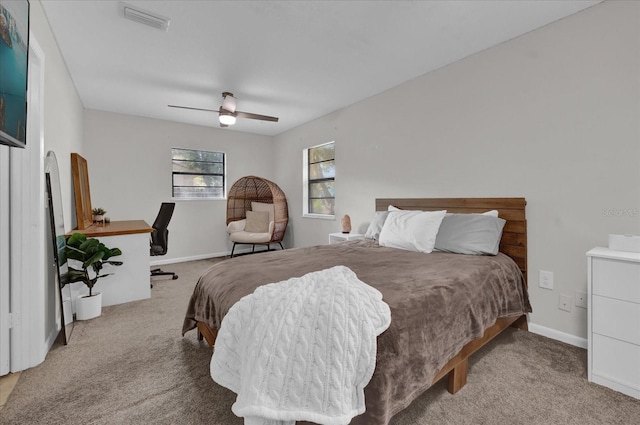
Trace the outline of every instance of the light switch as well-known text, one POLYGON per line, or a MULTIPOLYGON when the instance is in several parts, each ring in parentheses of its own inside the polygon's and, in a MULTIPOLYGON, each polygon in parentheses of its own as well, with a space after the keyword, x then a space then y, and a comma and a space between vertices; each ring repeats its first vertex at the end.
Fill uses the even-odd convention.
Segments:
POLYGON ((539 275, 539 286, 546 289, 553 290, 554 286, 554 276, 553 272, 550 271, 540 270, 539 275))

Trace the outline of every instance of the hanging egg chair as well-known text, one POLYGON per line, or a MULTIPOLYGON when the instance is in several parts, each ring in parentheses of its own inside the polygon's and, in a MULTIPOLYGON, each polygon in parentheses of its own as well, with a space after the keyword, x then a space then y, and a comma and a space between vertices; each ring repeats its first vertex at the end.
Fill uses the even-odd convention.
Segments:
MULTIPOLYGON (((253 246, 252 252, 255 251, 255 245, 265 245, 270 251, 270 245, 277 242, 283 250, 282 242, 288 222, 288 207, 285 194, 278 185, 266 179, 255 176, 246 176, 237 180, 229 190, 227 201, 227 212, 226 216, 227 230, 230 235, 230 239, 234 243, 231 254, 232 258, 237 244, 249 244, 253 246), (268 222, 260 222, 249 211, 268 214, 268 222)), ((259 216, 261 220, 267 216, 259 216)))

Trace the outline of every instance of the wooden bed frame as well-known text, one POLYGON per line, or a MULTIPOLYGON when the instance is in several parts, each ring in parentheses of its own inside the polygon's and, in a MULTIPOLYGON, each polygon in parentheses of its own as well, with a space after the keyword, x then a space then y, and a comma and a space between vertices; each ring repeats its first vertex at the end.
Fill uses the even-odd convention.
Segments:
MULTIPOLYGON (((499 217, 506 220, 499 250, 514 260, 523 273, 526 290, 527 280, 527 233, 525 207, 526 203, 524 198, 385 198, 376 200, 376 211, 386 211, 389 205, 406 210, 420 210, 427 211, 446 210, 451 213, 480 213, 495 209, 499 211, 499 217)), ((448 391, 453 394, 460 390, 466 383, 469 357, 508 327, 512 326, 524 330, 528 330, 526 314, 517 317, 499 318, 491 327, 487 328, 483 336, 466 344, 440 371, 433 380, 434 384, 448 374, 448 391)), ((205 339, 212 348, 219 330, 210 327, 205 323, 197 321, 198 339, 205 339)))

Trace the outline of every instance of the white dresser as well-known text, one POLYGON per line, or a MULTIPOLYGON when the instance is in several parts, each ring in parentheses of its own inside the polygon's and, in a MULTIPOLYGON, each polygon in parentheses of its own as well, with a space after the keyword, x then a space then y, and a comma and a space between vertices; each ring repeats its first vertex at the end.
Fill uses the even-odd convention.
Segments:
POLYGON ((595 248, 587 252, 588 264, 588 380, 631 396, 640 399, 640 253, 617 251, 606 248, 595 248))

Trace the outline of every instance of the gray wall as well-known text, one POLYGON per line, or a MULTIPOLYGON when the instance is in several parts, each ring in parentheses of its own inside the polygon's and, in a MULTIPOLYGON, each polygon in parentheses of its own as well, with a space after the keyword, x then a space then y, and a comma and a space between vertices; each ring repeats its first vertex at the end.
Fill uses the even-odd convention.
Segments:
MULTIPOLYGON (((50 150, 55 152, 60 172, 65 230, 71 230, 75 225, 72 197, 72 179, 70 167, 70 152, 82 152, 83 114, 84 108, 69 73, 56 41, 52 33, 40 2, 32 1, 30 11, 30 29, 44 53, 44 135, 44 155, 50 150)), ((52 250, 47 248, 45 264, 45 299, 44 335, 45 339, 50 335, 55 333, 58 327, 56 313, 56 280, 53 268, 48 266, 54 263, 52 250)), ((33 340, 31 347, 40 347, 40 341, 33 340)), ((45 233, 45 242, 50 244, 50 233, 45 233)), ((49 227, 45 225, 42 231, 49 232, 49 227)), ((38 333, 32 332, 34 339, 39 337, 38 333)), ((44 218, 48 224, 49 216, 44 218)), ((22 312, 23 316, 29 312, 22 312)))
POLYGON ((534 311, 531 320, 537 324, 582 338, 586 337, 586 310, 574 307, 571 314, 557 309, 559 294, 573 295, 576 290, 586 290, 586 251, 595 246, 606 246, 608 233, 640 234, 640 18, 640 3, 609 1, 490 49, 275 137, 275 150, 280 163, 291 166, 275 168, 275 178, 288 196, 290 213, 289 245, 302 246, 326 243, 328 233, 340 230, 340 216, 350 214, 354 229, 363 232, 373 214, 375 197, 525 197, 527 201, 530 293, 534 311), (302 218, 302 148, 336 140, 336 221, 302 218), (537 287, 539 269, 555 272, 555 289, 551 291, 537 287))
MULTIPOLYGON (((84 156, 88 163, 92 205, 106 208, 108 217, 113 220, 125 220, 142 219, 151 225, 157 215, 161 202, 172 201, 171 181, 171 147, 225 152, 227 161, 227 180, 229 186, 240 177, 247 175, 256 175, 271 179, 273 168, 272 137, 225 130, 92 110, 86 110, 84 123, 85 137, 84 156)), ((226 229, 226 200, 176 201, 176 207, 170 225, 169 247, 167 255, 151 260, 169 261, 221 255, 229 251, 231 246, 226 229)))
POLYGON ((50 150, 55 151, 60 171, 65 223, 65 229, 70 230, 76 225, 73 207, 73 191, 70 161, 70 152, 77 152, 82 153, 83 141, 83 115, 84 107, 78 95, 54 36, 51 30, 42 6, 39 1, 32 1, 30 12, 30 28, 44 52, 45 56, 45 64, 44 99, 45 103, 44 126, 44 141, 45 153, 50 150))
MULTIPOLYGON (((44 155, 51 149, 55 152, 58 162, 63 203, 65 230, 71 230, 74 225, 72 204, 72 181, 70 167, 70 152, 82 152, 83 114, 84 109, 50 28, 45 14, 39 1, 30 1, 30 31, 43 53, 44 79, 43 95, 44 101, 44 118, 42 135, 44 140, 44 155)), ((54 262, 52 249, 45 249, 46 258, 43 263, 45 283, 24 282, 23 286, 33 287, 34 291, 25 298, 16 301, 21 317, 42 319, 44 321, 22 320, 23 337, 16 338, 18 347, 11 347, 18 351, 24 366, 35 366, 34 359, 43 359, 47 352, 50 336, 55 336, 59 328, 56 315, 56 283, 54 270, 51 266, 54 262), (44 300, 44 313, 38 300, 44 300), (44 294, 37 294, 36 291, 44 291, 44 294)), ((51 244, 47 215, 41 229, 47 244, 51 244)), ((20 288, 13 288, 16 294, 21 293, 20 288)), ((41 170, 33 169, 33 174, 39 174, 41 170)), ((27 150, 36 148, 32 145, 27 150)))

